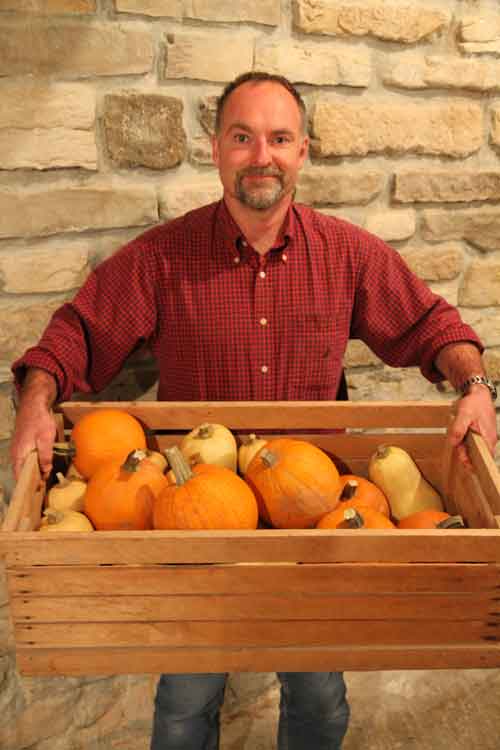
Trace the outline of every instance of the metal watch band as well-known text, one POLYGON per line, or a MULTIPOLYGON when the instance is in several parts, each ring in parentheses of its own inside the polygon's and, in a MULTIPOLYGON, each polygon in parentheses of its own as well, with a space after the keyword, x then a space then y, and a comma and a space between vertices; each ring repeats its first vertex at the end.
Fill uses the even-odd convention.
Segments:
POLYGON ((496 401, 497 397, 497 390, 493 382, 489 379, 483 376, 479 375, 474 375, 465 380, 459 388, 460 392, 464 395, 468 392, 470 386, 477 384, 486 386, 489 390, 493 401, 496 401))

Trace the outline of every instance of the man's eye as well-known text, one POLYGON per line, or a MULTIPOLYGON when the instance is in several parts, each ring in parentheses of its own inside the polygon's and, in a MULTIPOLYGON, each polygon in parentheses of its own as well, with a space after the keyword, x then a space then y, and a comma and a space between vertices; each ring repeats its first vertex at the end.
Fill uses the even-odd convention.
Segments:
POLYGON ((237 143, 244 143, 248 142, 249 137, 247 134, 241 133, 237 133, 239 134, 235 134, 234 138, 237 143))
POLYGON ((290 141, 290 137, 286 135, 280 135, 275 137, 275 142, 280 145, 289 143, 290 141))

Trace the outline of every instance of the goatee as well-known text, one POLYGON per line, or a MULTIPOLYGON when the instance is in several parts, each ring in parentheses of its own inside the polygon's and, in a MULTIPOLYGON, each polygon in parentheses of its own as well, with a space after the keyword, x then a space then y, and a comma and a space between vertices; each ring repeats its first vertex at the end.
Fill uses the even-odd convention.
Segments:
POLYGON ((244 205, 257 210, 265 210, 271 207, 279 201, 284 193, 284 180, 283 173, 279 170, 275 168, 257 168, 253 167, 242 170, 236 174, 235 192, 237 197, 244 205), (276 178, 271 181, 267 180, 264 183, 251 185, 249 188, 244 179, 247 176, 254 176, 271 177, 276 178))

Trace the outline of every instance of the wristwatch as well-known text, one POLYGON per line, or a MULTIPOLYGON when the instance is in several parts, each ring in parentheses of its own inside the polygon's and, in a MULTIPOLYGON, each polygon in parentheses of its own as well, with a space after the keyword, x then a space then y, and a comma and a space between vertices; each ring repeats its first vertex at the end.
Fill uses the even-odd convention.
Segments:
POLYGON ((473 375, 464 381, 460 386, 459 390, 463 396, 467 394, 470 386, 478 384, 486 386, 489 390, 493 401, 496 401, 497 397, 497 390, 494 384, 491 380, 484 376, 478 375, 473 375))

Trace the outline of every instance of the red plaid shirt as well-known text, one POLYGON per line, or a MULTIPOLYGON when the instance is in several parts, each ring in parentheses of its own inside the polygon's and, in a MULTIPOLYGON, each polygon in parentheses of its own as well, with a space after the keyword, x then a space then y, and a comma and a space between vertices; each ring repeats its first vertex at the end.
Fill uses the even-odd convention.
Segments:
POLYGON ((348 223, 293 203, 276 244, 264 257, 249 246, 222 201, 201 208, 144 233, 97 267, 71 303, 63 305, 54 315, 39 343, 12 365, 19 383, 26 367, 37 367, 52 373, 57 381, 60 400, 69 399, 74 391, 101 391, 117 373, 133 350, 146 341, 159 364, 159 400, 335 400, 339 388, 344 354, 349 337, 362 339, 382 360, 393 366, 420 366, 423 375, 434 382, 442 378, 432 365, 438 350, 448 343, 467 340, 483 348, 474 332, 462 322, 455 308, 429 290, 404 264, 398 253, 376 237, 348 223))

